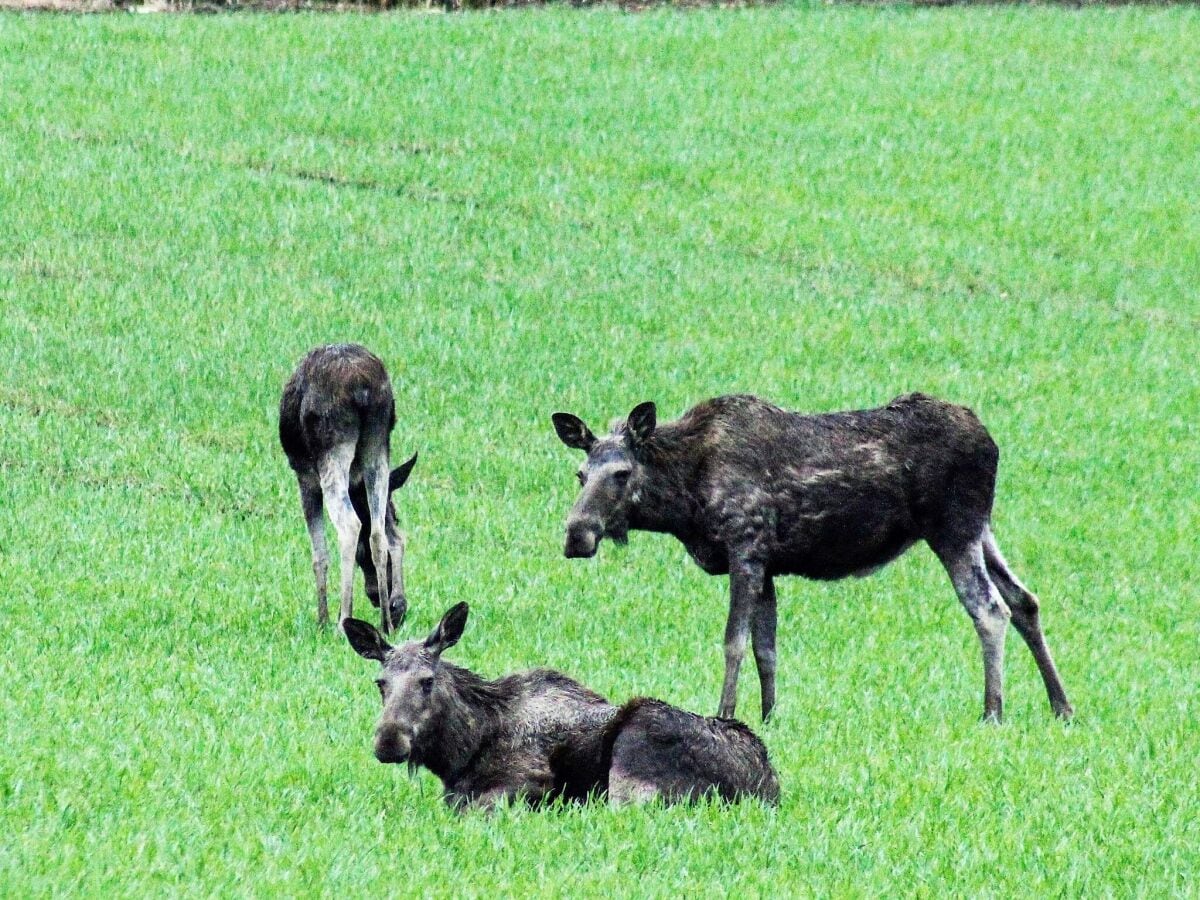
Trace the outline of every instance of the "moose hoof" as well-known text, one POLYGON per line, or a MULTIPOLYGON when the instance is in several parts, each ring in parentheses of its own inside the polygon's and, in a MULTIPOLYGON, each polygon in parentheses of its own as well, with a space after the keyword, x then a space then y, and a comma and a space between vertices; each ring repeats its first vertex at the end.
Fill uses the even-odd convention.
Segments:
MULTIPOLYGON (((406 598, 402 597, 390 599, 388 605, 388 609, 390 613, 392 631, 398 630, 405 620, 407 610, 407 603, 406 598)), ((381 629, 387 631, 387 624, 386 617, 381 614, 381 629)))

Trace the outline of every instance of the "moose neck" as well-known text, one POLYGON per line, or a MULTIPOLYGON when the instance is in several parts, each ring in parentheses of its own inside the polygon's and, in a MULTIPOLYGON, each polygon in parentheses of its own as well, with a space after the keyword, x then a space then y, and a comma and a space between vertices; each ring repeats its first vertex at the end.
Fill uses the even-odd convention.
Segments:
POLYGON ((447 785, 461 776, 485 747, 494 741, 500 729, 510 698, 495 682, 489 682, 471 671, 443 662, 451 677, 450 691, 451 696, 435 722, 419 741, 419 761, 447 785))
POLYGON ((642 450, 640 473, 635 499, 631 502, 628 515, 630 528, 640 530, 669 533, 684 540, 698 529, 700 505, 693 495, 695 457, 686 441, 667 434, 656 433, 642 450))

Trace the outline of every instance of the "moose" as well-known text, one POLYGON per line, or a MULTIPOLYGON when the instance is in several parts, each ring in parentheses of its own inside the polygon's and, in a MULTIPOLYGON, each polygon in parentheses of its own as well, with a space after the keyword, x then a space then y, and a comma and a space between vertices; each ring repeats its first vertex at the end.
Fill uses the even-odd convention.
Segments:
POLYGON ((777 603, 774 579, 783 574, 826 580, 871 574, 923 539, 941 562, 976 629, 984 658, 984 720, 1002 720, 1002 657, 1009 618, 1034 656, 1055 715, 1069 719, 1073 712, 1043 635, 1037 598, 1015 576, 1002 555, 990 525, 999 450, 973 411, 915 392, 879 408, 811 415, 789 412, 751 395, 721 396, 696 405, 677 420, 658 426, 654 403, 640 403, 603 438, 597 438, 577 415, 559 412, 551 417, 559 439, 567 446, 587 453, 578 477, 582 490, 567 519, 564 554, 569 558, 593 556, 602 537, 625 543, 630 529, 674 534, 703 572, 730 577, 730 606, 724 639, 725 671, 718 716, 734 716, 739 669, 750 637, 760 680, 762 717, 766 721, 775 705, 777 603))
POLYGON ((404 535, 398 529, 391 495, 406 482, 417 460, 416 454, 390 472, 390 435, 397 421, 392 387, 382 360, 358 344, 334 344, 314 348, 304 357, 284 387, 280 403, 279 434, 281 445, 297 478, 303 512, 311 542, 319 624, 328 623, 327 580, 328 558, 321 507, 325 507, 337 533, 340 553, 341 600, 339 628, 351 617, 355 565, 362 569, 368 599, 381 610, 381 627, 387 632, 404 620, 407 608, 403 578, 404 535))
POLYGON ((352 617, 343 624, 346 637, 357 654, 382 664, 378 685, 384 707, 375 732, 374 752, 379 762, 429 768, 443 783, 445 800, 453 809, 484 808, 518 799, 536 807, 555 800, 578 802, 606 794, 613 805, 661 799, 665 802, 685 802, 710 794, 728 801, 755 796, 771 804, 778 802, 778 782, 761 741, 740 722, 699 717, 653 699, 639 698, 619 708, 564 674, 548 669, 534 669, 489 681, 442 658, 445 650, 459 642, 470 610, 465 601, 450 608, 427 638, 392 647, 372 625, 352 617))

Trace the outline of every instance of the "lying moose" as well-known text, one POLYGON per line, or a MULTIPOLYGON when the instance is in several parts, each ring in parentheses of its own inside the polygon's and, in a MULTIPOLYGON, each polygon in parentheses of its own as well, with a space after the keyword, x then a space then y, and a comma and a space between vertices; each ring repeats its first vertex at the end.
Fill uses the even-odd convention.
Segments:
POLYGON ((372 625, 348 618, 343 629, 355 652, 382 665, 378 684, 384 707, 375 735, 375 756, 382 762, 426 767, 443 781, 445 801, 454 808, 487 807, 518 798, 535 806, 554 799, 577 801, 606 794, 613 804, 662 799, 667 802, 689 801, 710 793, 726 801, 755 796, 774 805, 780 792, 763 743, 739 721, 698 717, 657 700, 638 698, 619 708, 562 673, 540 668, 488 681, 441 658, 444 651, 458 642, 467 621, 468 603, 460 603, 448 611, 427 639, 392 647, 372 625))
POLYGON ((1003 651, 1009 618, 1033 654, 1054 712, 1065 719, 1073 713, 1041 630, 1038 599, 1010 571, 990 527, 999 452, 973 411, 914 392, 877 409, 810 415, 788 412, 750 395, 723 396, 698 404, 676 421, 658 426, 654 403, 641 403, 607 437, 597 438, 574 414, 554 413, 553 423, 561 442, 588 455, 578 474, 582 490, 566 522, 566 557, 593 557, 602 537, 624 542, 630 529, 672 533, 706 573, 730 577, 730 606, 725 634, 725 673, 718 716, 733 717, 739 669, 750 637, 760 678, 762 715, 765 721, 775 704, 776 575, 799 575, 818 580, 871 574, 923 539, 939 558, 976 630, 983 652, 985 719, 1001 720, 1003 651))

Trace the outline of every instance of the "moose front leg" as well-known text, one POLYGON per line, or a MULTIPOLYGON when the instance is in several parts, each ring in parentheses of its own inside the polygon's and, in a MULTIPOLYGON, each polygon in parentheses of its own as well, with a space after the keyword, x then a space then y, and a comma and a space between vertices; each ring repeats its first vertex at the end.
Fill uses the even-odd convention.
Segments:
POLYGON ((721 699, 717 715, 726 718, 733 718, 736 708, 737 681, 741 664, 744 658, 750 630, 751 615, 762 599, 765 573, 765 566, 760 561, 740 557, 731 553, 730 578, 730 608, 725 635, 725 673, 721 699))
POLYGON ((548 766, 540 759, 531 762, 519 758, 507 760, 507 764, 516 770, 498 782, 486 777, 482 786, 471 779, 446 791, 443 798, 451 808, 460 812, 477 808, 491 813, 497 806, 521 802, 534 806, 540 805, 553 790, 553 776, 548 766))
POLYGON ((389 556, 391 583, 388 601, 391 607, 392 624, 395 628, 399 628, 406 616, 407 610, 407 603, 403 575, 403 565, 405 546, 405 535, 397 529, 393 528, 389 530, 389 556))
POLYGON ((476 794, 472 794, 449 791, 444 794, 444 799, 446 803, 454 812, 463 813, 473 810, 479 810, 490 813, 502 804, 512 803, 518 795, 506 787, 497 787, 476 794))
POLYGON ((773 577, 765 576, 761 596, 752 613, 751 630, 753 649, 760 681, 761 697, 761 711, 763 722, 767 721, 775 704, 776 644, 777 619, 775 586, 773 577))

